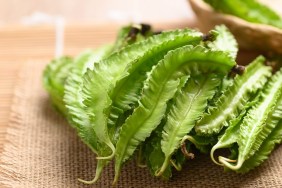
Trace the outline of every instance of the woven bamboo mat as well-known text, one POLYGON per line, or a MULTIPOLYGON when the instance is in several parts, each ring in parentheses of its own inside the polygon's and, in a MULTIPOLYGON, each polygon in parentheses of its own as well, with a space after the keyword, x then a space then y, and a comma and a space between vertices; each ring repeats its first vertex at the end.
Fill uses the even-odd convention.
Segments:
MULTIPOLYGON (((83 145, 75 133, 59 115, 54 112, 49 103, 47 94, 42 88, 40 79, 43 68, 55 54, 56 34, 55 30, 52 26, 26 27, 11 26, 7 28, 0 28, 0 106, 0 161, 0 182, 11 187, 94 187, 92 186, 83 186, 75 180, 79 178, 89 179, 93 176, 95 165, 95 156, 87 147, 83 145)), ((274 151, 269 160, 260 167, 244 176, 233 173, 224 173, 221 168, 213 164, 207 156, 200 155, 193 161, 185 166, 182 172, 178 172, 170 182, 163 182, 154 178, 144 169, 137 168, 133 162, 126 165, 121 177, 118 187, 282 187, 282 148, 280 147, 274 151)), ((64 54, 74 55, 86 48, 94 48, 100 45, 114 40, 118 26, 85 26, 66 26, 64 32, 64 54)), ((113 176, 111 164, 105 171, 101 180, 95 187, 110 187, 113 176)), ((159 25, 158 28, 170 28, 183 27, 186 23, 159 25)), ((243 52, 240 60, 243 64, 255 55, 243 52)))

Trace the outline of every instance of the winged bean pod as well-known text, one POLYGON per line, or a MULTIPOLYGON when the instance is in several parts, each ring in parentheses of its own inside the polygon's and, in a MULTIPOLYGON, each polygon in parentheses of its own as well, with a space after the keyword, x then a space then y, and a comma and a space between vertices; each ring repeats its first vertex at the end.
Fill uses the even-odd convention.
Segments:
POLYGON ((173 166, 176 170, 181 170, 184 162, 194 156, 193 148, 205 153, 210 152, 211 157, 214 162, 229 169, 244 173, 257 166, 265 160, 276 144, 282 141, 281 133, 282 129, 281 119, 282 113, 282 69, 272 76, 271 68, 264 65, 265 58, 259 57, 245 68, 236 64, 235 59, 238 49, 235 39, 225 26, 218 26, 206 36, 197 31, 186 29, 166 32, 146 38, 152 34, 150 26, 142 24, 123 27, 114 45, 85 53, 74 59, 63 57, 55 60, 44 70, 44 86, 49 93, 53 103, 75 129, 82 140, 97 156, 96 176, 90 181, 79 180, 88 184, 96 182, 100 176, 102 171, 112 158, 115 158, 115 175, 113 184, 117 182, 124 162, 133 156, 134 152, 139 149, 137 154, 147 165, 152 174, 168 180, 172 175, 173 166), (221 156, 215 161, 214 153, 220 148, 228 148, 232 155, 228 158, 221 156))
POLYGON ((105 109, 108 120, 108 126, 110 131, 112 131, 113 138, 114 144, 116 141, 120 126, 116 124, 116 122, 124 112, 130 110, 137 102, 140 97, 141 93, 140 93, 147 75, 154 65, 155 65, 163 58, 165 54, 169 51, 188 44, 193 45, 199 44, 202 40, 202 35, 192 30, 188 31, 188 30, 181 35, 175 36, 172 40, 168 40, 164 43, 148 50, 133 63, 129 64, 129 65, 126 69, 126 76, 123 72, 124 76, 117 81, 114 87, 110 92, 110 97, 112 102, 108 109, 105 109))
POLYGON ((73 65, 73 58, 64 56, 53 60, 46 67, 43 73, 43 84, 50 96, 50 98, 53 104, 58 111, 65 116, 67 116, 67 111, 65 105, 63 101, 64 93, 64 87, 65 81, 67 78, 69 71, 72 69, 73 65))
POLYGON ((168 119, 163 129, 161 145, 162 150, 165 155, 165 159, 162 167, 158 173, 158 175, 162 174, 165 169, 169 163, 171 156, 177 148, 178 149, 184 136, 190 132, 194 126, 196 122, 204 112, 206 108, 208 100, 212 98, 216 91, 216 87, 220 85, 220 77, 214 74, 210 74, 203 77, 203 75, 195 75, 189 79, 185 88, 181 90, 180 94, 176 96, 176 102, 172 107, 168 115, 167 119, 168 119))
POLYGON ((255 154, 245 161, 242 166, 238 171, 238 172, 243 173, 245 173, 257 166, 261 164, 262 162, 268 158, 268 156, 274 148, 276 144, 280 144, 282 140, 282 96, 281 96, 275 108, 271 114, 268 118, 266 122, 267 125, 265 127, 263 131, 267 134, 268 134, 257 151, 256 150, 255 154))
POLYGON ((243 75, 238 75, 235 77, 233 85, 229 87, 225 93, 219 98, 217 103, 215 105, 218 107, 211 108, 208 113, 204 115, 202 119, 199 121, 195 127, 196 132, 199 134, 210 135, 217 134, 224 126, 228 126, 228 122, 232 119, 237 117, 241 111, 245 109, 247 102, 263 87, 267 80, 267 78, 271 76, 271 68, 262 64, 266 60, 261 56, 256 59, 250 66, 248 66, 243 75))
MULTIPOLYGON (((153 36, 143 41, 130 45, 127 47, 123 48, 118 52, 113 54, 106 59, 100 62, 95 64, 93 70, 89 69, 83 77, 83 84, 82 95, 84 99, 84 103, 90 116, 90 120, 99 142, 104 143, 104 147, 108 147, 113 151, 108 156, 104 156, 103 159, 111 159, 114 155, 115 147, 109 135, 107 124, 107 114, 109 114, 109 108, 112 103, 110 95, 111 90, 115 85, 117 81, 129 75, 127 71, 129 64, 140 64, 139 58, 144 56, 148 52, 160 46, 167 48, 166 44, 172 45, 168 42, 174 40, 178 38, 187 39, 191 38, 191 30, 185 30, 180 30, 168 32, 153 36)), ((202 34, 196 31, 194 37, 201 41, 202 34)), ((183 41, 176 40, 172 48, 174 47, 178 47, 179 43, 183 45, 183 41)))
POLYGON ((135 109, 133 113, 126 121, 122 127, 119 139, 117 143, 115 162, 115 177, 114 182, 117 182, 122 163, 130 157, 140 142, 145 140, 161 121, 166 109, 167 101, 171 99, 175 93, 179 82, 179 78, 184 75, 198 74, 201 72, 206 74, 215 72, 220 75, 226 75, 236 63, 234 61, 231 57, 221 52, 211 51, 199 46, 192 48, 192 46, 188 46, 169 52, 164 59, 154 67, 144 86, 141 99, 139 101, 139 106, 135 109))
MULTIPOLYGON (((150 28, 148 24, 146 29, 143 28, 144 24, 141 24, 140 29, 134 30, 138 25, 134 27, 132 25, 126 26, 121 28, 118 36, 114 45, 109 45, 99 48, 93 52, 94 51, 88 51, 82 54, 75 59, 74 65, 69 74, 64 88, 65 90, 64 100, 66 107, 68 111, 68 116, 67 118, 71 125, 77 128, 78 134, 82 140, 86 144, 99 156, 106 156, 109 152, 107 148, 103 147, 99 141, 90 121, 90 117, 88 114, 84 104, 83 103, 83 98, 81 94, 83 81, 82 77, 88 68, 93 69, 94 64, 113 53, 118 51, 122 48, 132 43, 144 40, 147 37, 151 35, 150 28), (136 31, 133 34, 132 30, 136 31)), ((97 181, 104 167, 109 161, 98 160, 96 170, 96 175, 93 180, 87 181, 79 179, 81 181, 89 184, 93 183, 97 181)))
POLYGON ((233 170, 237 170, 241 168, 244 162, 252 156, 258 150, 261 145, 263 141, 268 135, 275 125, 275 124, 271 123, 267 124, 266 122, 267 118, 271 113, 275 107, 277 102, 278 102, 282 92, 282 69, 274 75, 259 96, 259 102, 255 105, 253 107, 248 113, 243 120, 242 124, 240 126, 240 131, 238 140, 239 150, 238 161, 237 159, 236 164, 232 164, 225 160, 225 158, 219 157, 219 161, 224 165, 229 168, 233 170))
MULTIPOLYGON (((74 66, 70 72, 65 84, 64 90, 64 101, 68 114, 67 118, 71 125, 76 128, 79 136, 86 145, 95 153, 99 156, 106 154, 107 151, 103 150, 99 145, 97 141, 97 137, 90 123, 88 113, 87 115, 85 107, 82 102, 83 100, 81 94, 82 75, 88 67, 93 67, 93 64, 98 61, 107 56, 110 52, 112 48, 111 44, 98 49, 94 51, 90 50, 83 53, 76 58, 74 62, 74 66)), ((98 161, 96 168, 96 174, 94 179, 90 182, 79 179, 81 181, 85 183, 92 183, 97 181, 101 174, 102 170, 106 164, 106 161, 98 161)))

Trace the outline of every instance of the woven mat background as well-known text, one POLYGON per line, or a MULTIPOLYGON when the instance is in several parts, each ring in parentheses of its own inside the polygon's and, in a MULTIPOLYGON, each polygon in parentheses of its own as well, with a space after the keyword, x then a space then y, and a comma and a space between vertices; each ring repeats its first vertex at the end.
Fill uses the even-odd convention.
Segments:
MULTIPOLYGON (((113 179, 113 167, 111 164, 105 169, 99 182, 92 186, 80 184, 76 178, 91 179, 95 171, 95 155, 80 141, 75 132, 60 115, 55 112, 51 106, 46 93, 42 88, 41 79, 42 71, 47 62, 42 60, 41 62, 31 62, 25 63, 19 74, 17 81, 12 108, 11 119, 7 132, 6 139, 0 159, 0 187, 25 187, 29 188, 46 187, 111 187, 111 183, 113 179)), ((278 147, 264 164, 255 170, 245 175, 240 175, 230 172, 223 172, 222 168, 212 163, 208 156, 200 155, 196 156, 195 160, 188 163, 181 172, 175 172, 173 177, 170 181, 166 182, 154 178, 149 174, 147 169, 142 169, 136 166, 134 162, 127 163, 123 169, 120 179, 116 187, 187 187, 282 187, 282 147, 278 147)))

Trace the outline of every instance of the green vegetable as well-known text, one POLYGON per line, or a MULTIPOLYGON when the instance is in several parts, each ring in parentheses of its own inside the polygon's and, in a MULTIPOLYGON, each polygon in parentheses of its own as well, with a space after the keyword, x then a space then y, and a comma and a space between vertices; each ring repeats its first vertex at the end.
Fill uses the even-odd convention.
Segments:
POLYGON ((199 121, 195 127, 195 129, 198 134, 209 135, 217 134, 224 126, 228 126, 228 122, 232 119, 237 117, 240 113, 240 112, 245 110, 245 105, 252 97, 257 91, 263 87, 267 80, 267 78, 271 76, 271 68, 263 65, 263 62, 266 60, 262 57, 258 57, 250 66, 248 66, 243 75, 238 75, 235 77, 233 85, 229 87, 225 93, 219 98, 217 104, 216 102, 216 107, 211 107, 206 115, 199 121))
MULTIPOLYGON (((93 67, 94 63, 102 59, 107 56, 110 52, 112 48, 111 46, 106 46, 100 48, 95 51, 87 51, 83 53, 77 57, 74 63, 74 68, 70 72, 64 87, 65 91, 64 100, 66 107, 68 111, 68 120, 72 126, 76 127, 79 136, 86 145, 95 153, 99 156, 104 155, 105 151, 101 149, 100 145, 97 141, 97 137, 90 123, 89 116, 86 112, 87 112, 82 102, 83 101, 81 93, 82 77, 88 67, 93 67)), ((97 181, 101 174, 102 170, 107 163, 104 161, 98 161, 96 171, 96 175, 92 182, 97 181)), ((89 182, 79 179, 81 181, 85 183, 89 182)))
MULTIPOLYGON (((214 157, 214 154, 216 150, 223 148, 232 148, 233 145, 231 145, 235 143, 238 141, 240 126, 241 122, 242 124, 242 119, 245 115, 250 105, 249 103, 248 108, 245 109, 247 110, 242 111, 238 117, 230 121, 229 126, 225 131, 223 135, 222 134, 219 140, 212 148, 210 154, 211 158, 213 162, 219 165, 223 165, 222 164, 216 161, 214 157)), ((253 104, 252 102, 251 104, 253 104)))
POLYGON ((97 61, 99 61, 109 55, 111 51, 112 47, 111 45, 107 45, 97 49, 98 50, 92 51, 93 50, 88 50, 82 53, 74 60, 72 69, 68 71, 68 76, 65 82, 64 89, 64 95, 63 100, 68 111, 68 115, 69 117, 68 119, 72 125, 79 127, 90 123, 88 123, 83 122, 88 120, 88 118, 84 117, 80 117, 88 114, 84 114, 85 112, 82 102, 81 93, 82 76, 85 73, 87 68, 91 68, 97 61))
POLYGON ((226 75, 235 64, 234 60, 220 51, 211 51, 199 46, 195 48, 191 46, 187 46, 170 52, 166 55, 164 59, 154 67, 145 84, 142 92, 143 94, 139 102, 139 106, 135 109, 133 113, 126 121, 122 127, 117 145, 115 157, 115 177, 114 182, 117 181, 122 163, 130 157, 140 142, 145 140, 160 122, 166 109, 166 102, 173 97, 179 84, 179 78, 184 75, 196 75, 201 73, 206 74, 216 73, 219 75, 226 75))
POLYGON ((52 60, 47 66, 44 71, 43 76, 43 84, 45 88, 48 92, 50 96, 52 102, 54 106, 59 112, 65 116, 67 116, 65 105, 63 101, 65 79, 66 81, 69 71, 71 70, 73 66, 73 59, 70 57, 64 56, 57 59, 52 60))
POLYGON ((114 88, 110 92, 110 97, 112 102, 108 109, 103 110, 108 117, 108 127, 113 127, 113 140, 116 144, 116 138, 118 134, 121 124, 119 125, 116 124, 117 119, 127 111, 131 110, 136 104, 141 94, 141 90, 148 73, 152 68, 155 65, 161 60, 168 51, 188 44, 195 45, 199 44, 202 40, 202 34, 198 32, 191 30, 184 30, 177 33, 173 34, 176 35, 166 39, 159 45, 155 46, 150 49, 144 50, 144 54, 139 56, 135 61, 128 65, 128 66, 120 79, 118 79, 114 88))
MULTIPOLYGON (((66 110, 65 105, 63 100, 64 96, 64 87, 67 77, 73 77, 68 74, 74 69, 78 69, 75 71, 81 71, 85 72, 85 70, 80 70, 88 67, 92 67, 94 62, 98 61, 101 57, 105 56, 105 54, 109 55, 110 53, 119 51, 122 48, 135 42, 143 40, 148 37, 152 35, 151 26, 144 24, 136 25, 129 25, 121 28, 118 36, 114 45, 112 46, 108 45, 94 51, 90 50, 86 51, 81 54, 74 60, 73 58, 65 56, 55 59, 45 68, 43 75, 43 84, 45 88, 49 93, 53 104, 57 110, 65 116, 69 115, 66 110), (88 60, 88 65, 84 65, 88 60), (86 60, 92 56, 92 59, 86 60)), ((78 74, 81 78, 82 73, 78 74)))
POLYGON ((168 32, 153 36, 143 41, 131 45, 122 49, 118 52, 113 54, 106 59, 94 65, 94 70, 88 70, 83 77, 83 86, 82 93, 84 100, 84 104, 86 107, 90 116, 90 120, 94 130, 98 138, 99 142, 104 143, 104 148, 109 147, 111 151, 108 156, 104 156, 103 159, 111 159, 114 155, 115 151, 115 147, 111 138, 114 138, 114 135, 109 135, 109 132, 115 134, 115 127, 113 127, 114 131, 109 131, 107 125, 108 121, 107 119, 112 102, 111 98, 114 86, 120 80, 126 78, 135 67, 139 67, 143 62, 145 63, 154 55, 158 57, 166 51, 191 43, 199 41, 200 42, 202 38, 202 34, 198 32, 194 32, 190 30, 179 30, 168 32))
POLYGON ((91 51, 87 51, 75 58, 63 57, 53 60, 46 68, 43 75, 44 85, 49 94, 53 104, 76 130, 83 141, 97 156, 96 175, 92 181, 79 180, 88 184, 96 182, 100 176, 102 171, 112 158, 115 158, 115 172, 114 183, 117 182, 123 163, 136 154, 139 167, 147 167, 152 175, 159 176, 167 180, 172 176, 173 168, 180 171, 184 163, 195 156, 194 149, 204 153, 210 153, 212 160, 218 164, 242 173, 246 172, 263 162, 277 143, 281 143, 282 91, 282 69, 272 76, 271 68, 263 64, 266 59, 259 57, 245 68, 236 64, 235 60, 238 49, 237 44, 234 38, 225 26, 218 26, 207 35, 188 29, 169 31, 154 36, 150 26, 145 24, 134 24, 122 28, 114 44, 91 51), (216 160, 213 154, 220 148, 228 148, 231 153, 229 159, 221 156, 216 160))
POLYGON ((191 131, 191 133, 190 134, 183 137, 181 145, 183 148, 183 145, 186 145, 185 141, 189 141, 188 143, 192 144, 201 152, 206 154, 210 152, 211 146, 212 146, 216 143, 217 139, 216 137, 209 137, 197 135, 191 131))
MULTIPOLYGON (((156 174, 160 169, 164 160, 164 155, 160 147, 161 145, 162 130, 164 125, 166 121, 163 119, 162 123, 158 127, 153 133, 152 140, 148 141, 147 148, 146 152, 148 156, 147 163, 152 174, 156 174)), ((237 51, 237 43, 226 27, 224 25, 215 27, 215 31, 213 33, 216 37, 214 41, 204 41, 204 45, 213 50, 223 50, 228 53, 234 58, 235 58, 237 51), (228 43, 228 46, 225 45, 225 48, 223 48, 223 43, 228 43)), ((171 165, 178 169, 181 168, 181 164, 185 161, 185 157, 181 154, 181 150, 177 150, 175 159, 168 159, 169 163, 165 163, 170 166, 165 170, 163 174, 159 174, 162 178, 167 179, 171 176, 171 165)), ((197 79, 193 78, 189 80, 188 88, 192 88, 196 85, 197 79), (195 83, 191 85, 191 83, 195 83)), ((179 92, 178 93, 174 97, 174 104, 177 100, 179 103, 178 96, 181 96, 179 92)), ((185 83, 187 78, 184 78, 178 90, 182 88, 185 83)), ((206 84, 207 86, 214 81, 213 79, 211 80, 206 80, 207 82, 206 84)), ((198 80, 203 81, 203 78, 199 76, 198 80)), ((204 146, 200 146, 196 145, 202 149, 207 147, 204 146)), ((170 111, 170 104, 166 111, 170 111)), ((187 94, 182 91, 182 95, 187 94)), ((166 113, 165 117, 169 117, 166 113)), ((212 92, 214 93, 217 91, 215 90, 212 92)), ((184 98, 183 101, 187 101, 184 98)), ((185 107, 184 103, 182 107, 185 107)), ((203 107, 206 108, 206 105, 203 107)), ((170 138, 173 139, 173 137, 170 138)))
POLYGON ((159 172, 161 175, 166 168, 174 151, 180 147, 181 141, 185 135, 191 131, 195 124, 196 120, 198 120, 204 112, 207 105, 207 101, 212 98, 216 91, 216 87, 220 84, 220 77, 216 75, 212 74, 208 75, 204 78, 201 74, 192 77, 188 81, 186 86, 176 97, 176 102, 172 107, 168 115, 168 120, 165 125, 163 129, 162 139, 161 143, 162 149, 165 155, 165 159, 162 167, 159 172))
MULTIPOLYGON (((160 124, 152 133, 145 143, 146 145, 144 153, 146 153, 146 159, 147 165, 152 175, 155 175, 156 173, 161 167, 165 158, 164 154, 162 151, 161 147, 162 131, 164 126, 167 121, 167 115, 169 112, 172 106, 175 102, 176 98, 174 96, 174 98, 169 101, 168 101, 166 110, 165 115, 160 124)), ((172 176, 172 172, 171 165, 168 165, 168 166, 165 170, 161 175, 161 178, 167 180, 172 176)), ((179 84, 177 89, 177 93, 179 93, 181 89, 185 86, 186 83, 189 78, 189 76, 183 76, 180 80, 180 84, 179 84)), ((176 163, 178 163, 178 167, 182 163, 184 163, 185 157, 179 152, 177 153, 176 163)))
MULTIPOLYGON (((155 130, 151 135, 150 138, 147 139, 145 143, 147 143, 145 149, 144 153, 146 153, 146 163, 152 175, 154 176, 158 170, 159 170, 162 165, 162 164, 165 159, 165 157, 162 151, 161 146, 162 131, 165 121, 163 121, 155 130)), ((161 175, 161 178, 168 180, 172 175, 172 169, 170 164, 161 175)))
MULTIPOLYGON (((101 149, 100 144, 97 140, 97 137, 90 123, 89 116, 86 111, 84 104, 82 103, 83 99, 81 94, 82 84, 82 77, 87 68, 93 68, 93 64, 108 56, 114 51, 118 51, 122 48, 137 41, 143 40, 153 34, 149 25, 142 24, 133 26, 131 25, 121 28, 120 33, 114 45, 108 45, 100 48, 94 51, 89 50, 81 54, 73 60, 67 57, 58 58, 48 65, 44 72, 44 84, 51 97, 54 104, 63 114, 68 120, 73 127, 77 128, 80 137, 91 149, 95 153, 103 156, 106 151, 101 149), (133 31, 137 27, 140 29, 138 29, 133 31)), ((99 176, 105 164, 105 161, 98 161, 96 176, 92 182, 95 182, 99 176)))
POLYGON ((279 99, 281 95, 282 91, 282 69, 273 76, 259 96, 258 102, 253 107, 247 114, 244 118, 240 126, 239 136, 237 142, 239 146, 239 153, 237 161, 236 159, 236 164, 232 164, 225 158, 219 156, 219 161, 225 166, 233 170, 237 170, 240 169, 245 161, 254 155, 273 128, 278 124, 270 122, 266 123, 267 118, 271 113, 279 99))
POLYGON ((237 42, 234 37, 229 31, 227 27, 225 25, 221 25, 219 26, 215 26, 214 30, 218 33, 216 39, 213 41, 206 41, 206 47, 212 49, 216 50, 223 51, 226 53, 230 54, 231 57, 236 58, 238 50, 238 46, 237 42))
POLYGON ((205 2, 209 4, 217 11, 233 15, 241 18, 247 21, 257 23, 265 24, 274 26, 279 28, 282 29, 282 20, 280 16, 268 7, 260 3, 256 0, 204 0, 205 2))
POLYGON ((114 45, 112 49, 112 52, 117 52, 124 47, 125 47, 136 42, 142 41, 143 40, 152 35, 152 33, 151 26, 146 24, 130 24, 132 25, 125 26, 120 29, 116 40, 114 45))
POLYGON ((268 134, 268 135, 264 140, 258 150, 259 151, 256 151, 254 155, 245 161, 242 166, 238 171, 238 172, 243 173, 245 173, 257 166, 261 164, 264 160, 266 160, 276 144, 280 144, 282 140, 282 119, 281 121, 282 113, 282 97, 280 97, 279 101, 272 113, 268 118, 266 122, 267 125, 265 126, 264 130, 264 134, 268 134))

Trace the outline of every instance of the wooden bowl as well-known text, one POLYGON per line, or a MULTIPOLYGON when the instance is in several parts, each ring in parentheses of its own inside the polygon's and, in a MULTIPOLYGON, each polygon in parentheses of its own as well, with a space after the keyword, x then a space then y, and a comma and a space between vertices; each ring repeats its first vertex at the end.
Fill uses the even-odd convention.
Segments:
POLYGON ((227 26, 237 39, 239 46, 243 49, 260 51, 269 54, 282 54, 282 29, 267 25, 263 24, 251 23, 239 18, 234 16, 216 12, 212 9, 213 8, 201 0, 188 0, 190 4, 198 19, 200 28, 203 32, 207 32, 212 29, 216 25, 223 24, 227 26))

